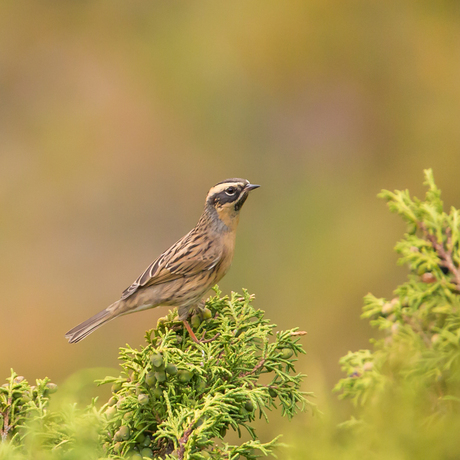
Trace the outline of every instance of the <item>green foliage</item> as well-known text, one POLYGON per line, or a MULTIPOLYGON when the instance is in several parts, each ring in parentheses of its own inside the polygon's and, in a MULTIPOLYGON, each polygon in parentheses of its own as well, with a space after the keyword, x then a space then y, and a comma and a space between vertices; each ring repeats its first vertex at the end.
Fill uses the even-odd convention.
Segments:
POLYGON ((304 333, 295 329, 274 333, 275 326, 265 319, 263 312, 252 307, 252 297, 246 291, 242 296, 233 293, 230 299, 217 292, 192 319, 195 331, 202 339, 198 344, 193 341, 174 311, 158 321, 157 328, 146 332, 146 346, 138 350, 128 346, 120 349, 122 374, 118 377, 107 377, 98 383, 111 384, 112 396, 100 409, 96 409, 94 400, 84 411, 67 402, 51 410, 48 396, 58 388, 47 379, 39 380, 32 388, 25 379, 12 372, 7 384, 0 388, 1 436, 5 442, 0 443, 0 459, 22 460, 28 458, 37 458, 62 460, 107 458, 218 459, 254 459, 261 455, 268 455, 277 439, 264 444, 259 441, 252 425, 256 417, 264 417, 268 422, 267 411, 280 407, 284 416, 291 418, 297 411, 313 405, 300 390, 303 375, 295 373, 294 363, 298 354, 304 352, 298 341, 304 333), (249 434, 251 439, 238 445, 230 445, 223 440, 230 427, 241 435, 244 428, 249 434))
POLYGON ((74 404, 59 407, 55 410, 50 410, 50 398, 57 390, 57 386, 47 378, 36 380, 36 385, 30 385, 24 377, 18 375, 12 370, 6 384, 0 386, 0 432, 1 436, 0 451, 0 459, 20 460, 36 458, 65 459, 70 460, 84 458, 89 460, 99 458, 102 451, 99 447, 99 438, 101 427, 101 417, 93 404, 84 410, 78 410, 74 404))
POLYGON ((459 211, 453 208, 448 213, 444 212, 439 190, 434 183, 432 172, 428 170, 425 174, 428 191, 424 201, 411 197, 407 191, 383 192, 379 195, 386 199, 391 210, 401 215, 408 222, 408 231, 395 248, 400 256, 399 262, 408 266, 408 280, 394 290, 394 295, 389 299, 378 298, 369 293, 364 299, 363 318, 369 319, 379 338, 372 340, 373 349, 347 353, 340 361, 343 370, 348 375, 335 386, 341 397, 355 402, 352 408, 353 416, 345 422, 338 423, 341 418, 333 411, 297 436, 287 458, 302 460, 350 460, 358 458, 373 460, 440 459, 451 460, 460 458, 460 444, 457 439, 460 428, 460 323, 459 298, 460 291, 459 274, 459 211))
POLYGON ((363 404, 371 400, 376 404, 403 383, 409 382, 412 388, 423 393, 420 405, 425 401, 429 408, 425 416, 440 416, 450 410, 454 410, 460 401, 460 254, 459 250, 460 212, 452 207, 449 213, 444 212, 439 190, 434 183, 432 171, 426 170, 425 175, 428 190, 424 201, 410 197, 408 191, 383 191, 379 196, 387 200, 390 210, 401 215, 408 222, 408 231, 396 246, 396 250, 400 256, 399 263, 407 265, 409 269, 408 280, 397 288, 392 299, 388 300, 368 294, 364 299, 363 318, 369 318, 371 325, 383 331, 385 338, 374 341, 374 351, 362 350, 345 356, 339 362, 348 376, 337 384, 336 390, 342 392, 341 396, 363 404))
POLYGON ((441 459, 448 460, 460 458, 458 435, 460 428, 460 373, 459 248, 458 244, 459 226, 458 211, 452 208, 448 214, 444 212, 439 191, 434 183, 430 169, 425 174, 428 190, 425 200, 412 199, 407 191, 383 192, 379 195, 386 199, 391 210, 401 215, 408 222, 408 231, 395 247, 400 256, 399 262, 409 267, 408 280, 396 289, 391 299, 378 298, 369 293, 364 299, 363 315, 377 330, 378 339, 372 339, 373 349, 347 353, 339 362, 347 377, 340 380, 335 389, 342 398, 353 401, 352 416, 347 422, 338 423, 342 417, 332 410, 322 419, 297 436, 287 458, 299 460, 350 460, 360 458, 367 460, 402 460, 411 459, 424 460, 441 459))
POLYGON ((166 317, 159 320, 157 328, 146 333, 147 345, 139 350, 128 347, 120 349, 122 374, 119 378, 108 377, 100 383, 112 384, 113 397, 102 408, 107 418, 105 448, 109 456, 131 456, 138 459, 141 452, 144 456, 183 459, 226 458, 233 459, 241 456, 249 460, 258 457, 257 452, 267 455, 276 440, 266 444, 260 443, 251 424, 258 417, 267 417, 267 411, 281 406, 282 414, 290 418, 309 403, 300 390, 302 375, 295 373, 294 362, 297 355, 304 352, 298 341, 301 334, 295 329, 279 332, 273 337, 274 325, 265 319, 262 311, 254 309, 251 304, 252 297, 245 291, 243 296, 233 293, 231 299, 222 297, 218 291, 216 296, 208 299, 204 312, 194 315, 192 321, 203 343, 193 341, 174 311, 166 317), (241 433, 244 428, 252 439, 239 445, 230 445, 222 442, 229 428, 241 433))
POLYGON ((36 385, 31 386, 23 376, 20 376, 11 369, 11 376, 7 378, 7 382, 0 387, 0 436, 2 441, 9 439, 16 444, 23 442, 26 431, 24 425, 28 419, 43 419, 46 415, 46 411, 49 401, 49 395, 53 393, 57 390, 57 386, 51 382, 48 378, 36 381, 36 385))

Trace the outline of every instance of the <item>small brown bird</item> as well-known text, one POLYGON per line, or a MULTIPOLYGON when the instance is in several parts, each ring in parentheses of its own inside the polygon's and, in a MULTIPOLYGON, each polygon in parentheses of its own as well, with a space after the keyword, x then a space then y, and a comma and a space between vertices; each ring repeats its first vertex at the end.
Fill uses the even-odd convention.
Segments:
POLYGON ((234 253, 236 230, 239 220, 239 213, 250 191, 259 187, 244 179, 232 178, 219 183, 212 187, 207 195, 204 210, 196 226, 187 234, 157 258, 122 294, 121 298, 105 309, 67 332, 65 336, 71 343, 79 342, 99 327, 116 317, 159 306, 178 306, 179 317, 183 322, 193 339, 197 340, 187 321, 189 314, 199 308, 200 302, 204 294, 224 276, 230 267, 234 253))

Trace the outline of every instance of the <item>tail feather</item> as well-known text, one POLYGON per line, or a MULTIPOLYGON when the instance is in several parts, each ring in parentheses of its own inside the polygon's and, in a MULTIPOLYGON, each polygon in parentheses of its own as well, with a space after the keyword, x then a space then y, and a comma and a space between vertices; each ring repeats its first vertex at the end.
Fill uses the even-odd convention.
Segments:
POLYGON ((107 322, 115 318, 118 314, 114 313, 113 304, 105 310, 103 310, 87 320, 83 322, 67 332, 64 337, 68 339, 69 343, 76 343, 82 340, 90 334, 95 330, 107 322))

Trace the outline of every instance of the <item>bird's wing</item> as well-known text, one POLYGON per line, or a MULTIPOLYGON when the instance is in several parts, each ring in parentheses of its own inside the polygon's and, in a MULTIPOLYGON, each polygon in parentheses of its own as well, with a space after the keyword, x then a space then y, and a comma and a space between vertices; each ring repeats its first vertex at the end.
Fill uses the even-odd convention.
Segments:
POLYGON ((172 246, 153 262, 147 268, 136 280, 133 284, 123 291, 121 298, 123 300, 129 297, 140 288, 168 282, 186 276, 191 276, 203 271, 210 270, 218 264, 222 257, 222 252, 217 244, 213 244, 213 241, 206 235, 198 235, 192 231, 172 246))

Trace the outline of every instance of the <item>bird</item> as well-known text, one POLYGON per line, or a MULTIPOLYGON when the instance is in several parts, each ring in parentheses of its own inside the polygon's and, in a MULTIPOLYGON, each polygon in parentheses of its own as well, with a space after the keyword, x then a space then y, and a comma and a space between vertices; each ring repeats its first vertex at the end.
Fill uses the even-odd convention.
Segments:
POLYGON ((199 310, 203 304, 202 298, 207 291, 222 279, 229 269, 234 255, 236 231, 239 221, 240 211, 250 192, 261 186, 240 178, 231 178, 218 183, 211 188, 206 197, 204 209, 195 227, 152 262, 146 269, 128 288, 123 291, 119 300, 67 332, 65 336, 70 343, 77 343, 106 323, 118 317, 159 306, 178 307, 179 317, 194 341, 199 342, 186 319, 194 312, 199 310))

